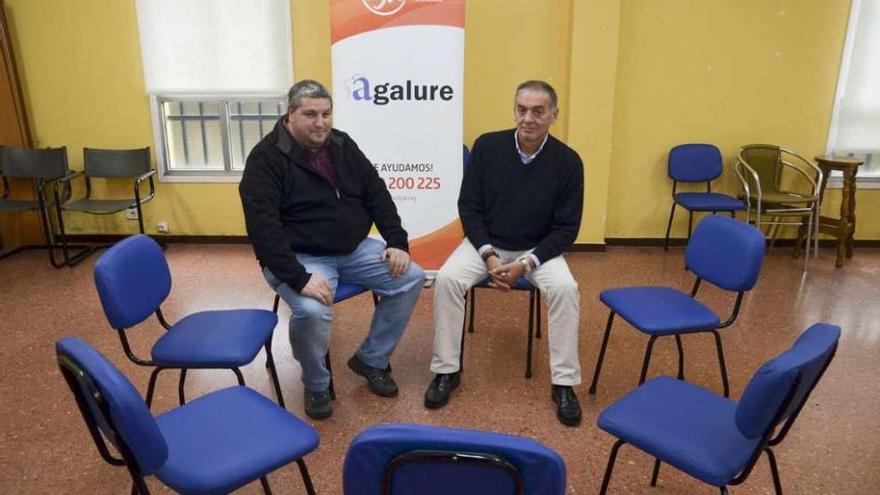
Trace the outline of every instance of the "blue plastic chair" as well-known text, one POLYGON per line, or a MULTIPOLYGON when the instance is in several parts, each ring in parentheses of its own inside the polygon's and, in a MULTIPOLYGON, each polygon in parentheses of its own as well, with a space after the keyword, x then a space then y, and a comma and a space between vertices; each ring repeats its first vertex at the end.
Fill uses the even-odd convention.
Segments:
POLYGON ((763 365, 752 377, 739 402, 721 397, 697 386, 669 377, 658 377, 644 384, 603 411, 598 420, 598 427, 618 438, 611 451, 600 494, 606 493, 617 453, 621 446, 628 443, 655 457, 651 485, 655 487, 661 462, 665 462, 695 478, 719 488, 722 495, 727 493, 727 485, 739 485, 746 480, 762 452, 767 454, 776 493, 781 495, 782 489, 773 448, 784 439, 816 385, 834 357, 840 334, 840 327, 819 323, 806 330, 789 350, 763 365))
POLYGON ((303 457, 315 449, 319 442, 318 434, 313 428, 255 391, 242 386, 236 386, 213 392, 154 418, 129 380, 97 351, 83 341, 75 338, 66 338, 56 342, 56 353, 60 370, 75 397, 80 411, 102 458, 111 465, 126 466, 134 484, 132 493, 149 494, 144 477, 153 475, 173 489, 182 493, 215 494, 226 493, 259 479, 266 493, 271 493, 266 476, 271 472, 293 461, 297 462, 308 493, 315 494, 303 457), (111 454, 105 438, 115 447, 121 459, 111 454))
POLYGON ((172 325, 164 317, 160 306, 169 295, 171 287, 171 274, 163 252, 154 240, 144 235, 136 235, 124 239, 107 250, 97 261, 94 268, 95 283, 106 316, 112 328, 117 330, 126 356, 137 365, 155 367, 149 380, 146 402, 150 407, 158 374, 165 369, 181 369, 178 390, 180 405, 185 403, 184 387, 187 369, 231 369, 241 386, 245 384, 239 367, 251 363, 262 348, 266 349, 267 363, 279 403, 284 408, 284 403, 271 348, 272 334, 278 320, 276 315, 269 310, 249 309, 204 311, 191 314, 172 325), (167 331, 153 344, 150 360, 134 355, 126 335, 126 330, 146 320, 154 312, 160 323, 167 331))
POLYGON ((689 217, 688 226, 688 240, 692 230, 694 212, 729 212, 731 217, 735 217, 735 212, 746 208, 746 204, 742 201, 725 194, 711 192, 711 181, 721 176, 723 169, 723 162, 721 153, 716 146, 709 144, 682 144, 671 149, 668 158, 668 175, 673 181, 673 187, 672 191, 673 203, 670 212, 664 244, 664 250, 668 250, 670 233, 676 206, 678 205, 688 210, 689 217), (676 192, 678 182, 696 183, 705 181, 707 192, 676 192))
MULTIPOLYGON (((341 302, 371 290, 366 287, 358 284, 340 281, 337 286, 334 296, 334 305, 341 302)), ((332 367, 329 349, 325 356, 325 365, 330 375, 329 391, 332 400, 336 399, 335 388, 332 373, 332 367)), ((277 315, 280 302, 280 295, 276 293, 274 299, 272 312, 277 315)), ((372 297, 374 306, 378 305, 379 299, 375 293, 372 293, 372 297)), ((391 368, 389 363, 388 370, 391 368)))
POLYGON ((629 287, 606 290, 600 293, 600 300, 611 309, 589 393, 595 393, 614 317, 616 313, 638 330, 650 336, 645 353, 639 384, 645 383, 653 345, 658 337, 675 336, 678 352, 678 379, 684 379, 682 334, 710 332, 714 335, 723 384, 724 396, 729 397, 729 386, 721 339, 718 331, 733 324, 739 312, 744 293, 752 289, 756 283, 764 257, 765 247, 763 234, 754 227, 731 218, 712 215, 705 218, 699 223, 685 251, 686 267, 697 276, 690 294, 669 287, 629 287), (737 292, 732 314, 723 323, 715 312, 695 299, 701 283, 704 279, 724 290, 737 292))
POLYGON ((368 428, 354 439, 350 445, 344 461, 343 477, 344 495, 413 494, 426 495, 523 494, 564 495, 566 487, 566 468, 563 459, 553 450, 533 440, 521 437, 489 432, 445 428, 421 425, 390 424, 368 428))
MULTIPOLYGON (((525 377, 532 378, 532 370, 533 338, 541 338, 541 293, 526 277, 519 277, 511 290, 529 291, 529 315, 527 339, 527 355, 525 377)), ((467 333, 475 333, 474 321, 476 308, 476 288, 490 288, 491 277, 487 277, 470 289, 465 300, 465 314, 467 318, 467 333)), ((469 166, 470 154, 468 147, 463 146, 463 161, 464 171, 469 166)), ((460 370, 463 370, 464 340, 464 333, 463 331, 460 358, 460 370)))

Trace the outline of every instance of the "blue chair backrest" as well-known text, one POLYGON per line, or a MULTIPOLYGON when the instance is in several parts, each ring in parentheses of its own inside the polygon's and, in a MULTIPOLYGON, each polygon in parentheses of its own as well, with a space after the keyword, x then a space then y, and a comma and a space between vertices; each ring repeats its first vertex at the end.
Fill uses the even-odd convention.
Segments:
POLYGON ((171 275, 167 262, 159 245, 149 237, 141 234, 124 239, 107 250, 97 261, 94 267, 95 284, 106 316, 114 329, 122 329, 130 327, 143 321, 158 309, 170 292, 171 286, 171 275))
POLYGON ((720 151, 716 146, 709 144, 682 144, 671 149, 668 158, 668 176, 675 180, 685 182, 702 182, 714 180, 721 175, 723 168, 723 161, 720 151))
POLYGON ((806 399, 832 358, 840 336, 840 327, 822 323, 818 323, 813 325, 802 334, 789 350, 763 365, 754 375, 747 386, 737 407, 735 418, 737 427, 743 435, 749 438, 757 438, 766 434, 781 421, 799 409, 806 399), (790 395, 791 399, 783 413, 779 410, 790 395))
POLYGON ((76 338, 64 338, 56 342, 56 352, 61 366, 74 377, 79 387, 77 391, 78 400, 86 404, 88 411, 86 420, 103 431, 105 437, 115 444, 119 451, 128 450, 132 455, 142 475, 152 474, 164 464, 168 457, 167 444, 155 420, 137 391, 123 374, 86 342, 76 338), (110 412, 108 418, 104 411, 110 412))
MULTIPOLYGON (((531 439, 497 433, 436 427, 420 425, 392 424, 368 428, 353 440, 346 455, 343 471, 344 493, 348 495, 368 494, 373 495, 382 493, 383 477, 389 464, 400 456, 415 451, 434 451, 487 454, 499 457, 520 473, 525 494, 564 495, 566 487, 566 469, 563 459, 553 450, 531 439)), ((511 478, 505 476, 501 470, 492 470, 483 465, 441 462, 417 462, 396 471, 391 480, 391 493, 414 493, 428 495, 452 493, 459 495, 497 493, 514 493, 511 478)))
POLYGON ((692 235, 685 252, 686 266, 700 278, 707 280, 724 289, 737 292, 751 290, 756 283, 765 254, 765 239, 762 233, 754 227, 734 219, 717 215, 709 215, 699 222, 692 235))

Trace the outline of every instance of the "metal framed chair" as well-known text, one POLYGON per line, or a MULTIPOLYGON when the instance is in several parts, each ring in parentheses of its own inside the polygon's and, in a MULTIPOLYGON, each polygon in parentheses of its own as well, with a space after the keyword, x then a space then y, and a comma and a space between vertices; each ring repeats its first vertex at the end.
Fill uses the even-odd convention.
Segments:
POLYGON ((670 150, 668 158, 668 175, 673 181, 672 196, 673 202, 670 212, 663 249, 668 252, 670 234, 676 206, 680 206, 686 209, 689 215, 688 224, 688 240, 692 230, 694 212, 728 212, 731 217, 735 217, 735 212, 746 208, 745 202, 725 194, 711 191, 711 182, 721 176, 723 169, 723 161, 721 153, 715 145, 694 143, 675 146, 670 150), (706 192, 677 192, 678 182, 693 183, 706 182, 706 192))
POLYGON ((185 403, 184 387, 188 369, 231 369, 241 386, 245 384, 240 367, 252 362, 261 349, 265 349, 267 364, 279 404, 285 407, 271 348, 273 332, 278 320, 277 315, 268 310, 248 309, 203 311, 190 314, 174 324, 167 323, 160 306, 169 295, 171 287, 171 273, 161 248, 151 237, 139 234, 124 239, 107 250, 95 263, 94 275, 97 291, 110 326, 117 330, 125 354, 135 364, 154 368, 150 376, 146 400, 147 406, 151 404, 158 373, 168 369, 180 369, 178 396, 181 405, 185 403), (166 331, 153 345, 149 360, 134 355, 125 332, 146 320, 153 312, 166 331))
POLYGON ((760 229, 762 224, 768 225, 767 237, 771 237, 771 246, 776 237, 780 226, 807 226, 806 253, 804 260, 804 271, 807 267, 812 243, 815 257, 818 255, 818 220, 820 208, 820 186, 823 174, 820 168, 813 162, 790 150, 776 145, 760 144, 753 144, 741 147, 737 155, 736 173, 741 183, 747 202, 746 215, 747 221, 752 222, 760 229))
POLYGON ((105 215, 118 213, 130 208, 136 208, 139 232, 145 235, 142 209, 142 205, 153 199, 155 195, 154 175, 157 171, 150 166, 150 148, 124 150, 112 150, 84 148, 84 171, 70 174, 56 181, 54 189, 60 235, 65 236, 63 217, 63 211, 79 212, 97 215, 105 215), (133 197, 114 199, 92 198, 92 179, 130 179, 133 183, 133 197), (84 196, 62 202, 60 195, 63 187, 69 188, 76 178, 82 178, 84 182, 84 196), (141 196, 141 184, 148 182, 149 188, 146 196, 141 196))
POLYGON ((272 494, 266 475, 294 461, 298 464, 308 494, 316 493, 303 458, 318 447, 318 434, 313 428, 257 392, 242 386, 229 387, 201 397, 185 405, 154 417, 129 380, 103 356, 85 342, 75 338, 66 338, 56 342, 56 354, 60 370, 74 396, 97 449, 104 460, 114 466, 126 466, 133 482, 132 493, 150 494, 144 478, 152 475, 179 493, 226 493, 259 479, 266 494, 272 494), (111 454, 108 440, 120 457, 111 454))
POLYGON ((762 453, 766 453, 770 467, 776 495, 782 495, 782 488, 773 447, 783 441, 816 386, 833 359, 840 335, 840 327, 819 323, 806 330, 789 350, 764 364, 753 376, 738 402, 724 398, 697 386, 669 377, 658 377, 642 385, 604 410, 598 420, 598 427, 618 438, 611 450, 600 493, 605 494, 608 488, 617 453, 622 444, 631 444, 655 458, 650 486, 656 486, 661 462, 666 463, 705 483, 717 487, 722 495, 728 494, 727 486, 741 484, 747 479, 762 453))
POLYGON ((405 494, 436 495, 453 493, 463 495, 493 493, 563 495, 566 489, 566 468, 563 459, 553 450, 533 440, 521 437, 489 432, 403 424, 390 424, 371 427, 362 432, 352 441, 346 454, 343 470, 343 489, 345 495, 405 494))
MULTIPOLYGON (((334 304, 336 304, 364 293, 370 291, 367 287, 357 284, 346 282, 339 282, 334 295, 334 304)), ((325 356, 325 365, 330 375, 330 379, 329 390, 331 399, 335 400, 336 395, 332 372, 332 366, 329 349, 325 356)), ((276 293, 274 299, 272 312, 277 315, 280 302, 280 295, 276 293)), ((374 306, 378 305, 379 298, 375 293, 371 293, 374 306)), ((267 367, 269 365, 267 360, 267 367)))
POLYGON ((55 231, 49 209, 53 204, 53 197, 47 193, 47 189, 53 181, 59 181, 69 175, 66 147, 41 149, 19 148, 2 146, 2 173, 3 193, 0 199, 0 212, 18 213, 32 211, 38 212, 46 244, 21 246, 0 254, 1 259, 29 249, 47 249, 51 265, 56 268, 71 267, 92 253, 89 246, 69 245, 63 235, 58 237, 60 244, 56 242, 55 231), (34 187, 34 200, 12 199, 10 179, 32 180, 34 187), (56 250, 61 250, 61 259, 56 258, 56 250), (77 250, 73 254, 69 250, 77 250))
POLYGON ((693 272, 696 278, 690 294, 669 287, 630 287, 610 289, 600 293, 600 300, 610 308, 610 312, 589 393, 595 394, 615 314, 619 315, 639 331, 650 336, 645 353, 639 384, 645 383, 653 345, 658 337, 675 336, 678 353, 678 378, 684 380, 682 334, 710 332, 714 335, 723 385, 723 396, 729 396, 729 386, 721 339, 718 331, 732 325, 738 316, 744 293, 752 289, 757 282, 765 251, 765 241, 760 231, 749 225, 727 217, 713 215, 705 218, 698 224, 685 250, 686 268, 693 272), (723 323, 716 313, 695 298, 703 279, 724 290, 737 293, 732 313, 723 323))

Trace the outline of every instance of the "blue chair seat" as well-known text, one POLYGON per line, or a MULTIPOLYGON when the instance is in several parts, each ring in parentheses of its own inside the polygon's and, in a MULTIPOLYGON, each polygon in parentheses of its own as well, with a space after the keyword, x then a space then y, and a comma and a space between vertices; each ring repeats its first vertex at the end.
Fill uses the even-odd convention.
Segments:
POLYGON ((156 365, 167 367, 182 366, 188 368, 231 368, 249 364, 270 338, 277 323, 277 315, 270 310, 252 310, 224 310, 199 312, 188 316, 173 325, 156 343, 152 349, 152 357, 156 365))
MULTIPOLYGON (((518 290, 530 290, 537 289, 524 277, 519 277, 514 285, 511 289, 518 290)), ((483 288, 489 287, 489 283, 492 281, 491 277, 487 277, 476 285, 483 288)))
POLYGON ((337 303, 365 292, 369 291, 368 287, 348 282, 340 282, 337 287, 334 297, 334 303, 337 303))
POLYGON ((599 427, 624 441, 705 482, 715 486, 724 486, 733 479, 748 461, 761 438, 747 439, 738 429, 735 422, 737 402, 717 395, 694 385, 668 377, 658 377, 644 384, 605 410, 598 419, 599 427))
POLYGON ((226 493, 246 484, 268 472, 302 457, 316 448, 319 442, 318 436, 314 429, 262 395, 248 388, 239 386, 213 392, 192 401, 185 406, 158 416, 156 420, 168 446, 168 459, 156 474, 159 479, 179 492, 205 494, 226 493))
POLYGON ((728 195, 719 193, 699 192, 686 192, 674 194, 674 201, 686 209, 694 211, 736 211, 745 209, 744 202, 728 195))
POLYGON ((672 288, 662 287, 626 287, 603 291, 600 295, 600 300, 637 329, 647 334, 658 336, 702 331, 717 328, 720 323, 719 317, 711 310, 687 294, 672 288))

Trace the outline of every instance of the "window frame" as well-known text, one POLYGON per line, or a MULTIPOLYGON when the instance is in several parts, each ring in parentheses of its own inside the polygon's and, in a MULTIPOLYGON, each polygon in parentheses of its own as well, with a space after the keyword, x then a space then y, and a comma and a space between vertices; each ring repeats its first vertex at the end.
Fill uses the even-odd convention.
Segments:
MULTIPOLYGON (((850 13, 843 48, 841 54, 841 60, 834 97, 833 109, 826 141, 825 155, 831 155, 835 152, 833 145, 837 136, 838 123, 840 119, 841 103, 849 74, 852 60, 853 44, 856 36, 862 0, 851 0, 850 13)), ((857 186, 863 189, 880 189, 880 164, 869 174, 865 173, 866 169, 860 168, 856 176, 857 186)), ((842 173, 838 171, 832 171, 827 183, 827 188, 836 189, 843 187, 842 173)), ((859 153, 872 155, 872 160, 880 160, 880 150, 870 153, 859 153)), ((850 157, 856 153, 849 153, 850 157)))
POLYGON ((248 93, 249 94, 197 95, 149 94, 151 116, 155 145, 158 174, 160 182, 181 183, 237 183, 241 180, 243 169, 233 169, 231 142, 229 104, 237 102, 254 102, 270 100, 277 100, 286 104, 287 95, 260 95, 248 93), (169 165, 169 152, 166 131, 167 118, 164 104, 169 102, 191 103, 198 102, 218 104, 218 116, 223 169, 170 170, 169 165))

